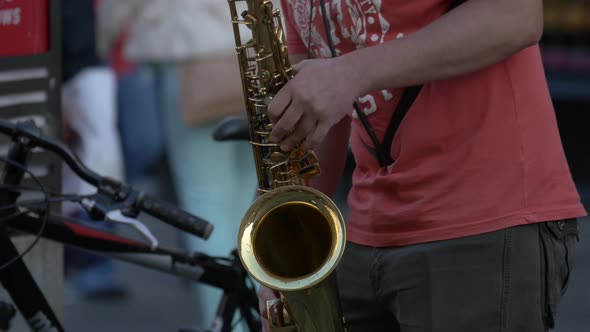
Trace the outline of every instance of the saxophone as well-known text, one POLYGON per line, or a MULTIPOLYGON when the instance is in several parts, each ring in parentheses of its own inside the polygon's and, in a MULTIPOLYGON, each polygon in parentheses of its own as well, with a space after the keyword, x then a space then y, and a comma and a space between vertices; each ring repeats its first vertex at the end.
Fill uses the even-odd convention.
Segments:
POLYGON ((268 114, 268 106, 273 97, 293 76, 293 70, 288 57, 280 11, 273 8, 272 0, 228 0, 230 7, 237 53, 246 104, 250 141, 253 151, 257 175, 259 196, 247 211, 240 225, 238 236, 238 250, 242 263, 250 275, 260 283, 280 293, 280 298, 267 303, 269 320, 273 331, 329 332, 336 331, 345 331, 334 271, 345 249, 345 230, 343 217, 335 204, 324 194, 312 188, 305 186, 303 182, 320 173, 318 161, 313 152, 295 148, 288 152, 282 152, 277 144, 270 142, 269 137, 272 127, 268 114), (240 26, 249 27, 251 34, 249 41, 242 41, 240 26), (242 10, 238 16, 238 4, 242 10))

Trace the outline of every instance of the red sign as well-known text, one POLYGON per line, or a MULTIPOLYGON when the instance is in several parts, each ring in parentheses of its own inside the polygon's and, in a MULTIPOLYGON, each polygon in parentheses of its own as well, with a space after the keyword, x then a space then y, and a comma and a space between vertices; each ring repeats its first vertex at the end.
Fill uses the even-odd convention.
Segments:
POLYGON ((0 56, 12 56, 36 54, 48 52, 49 47, 49 15, 48 0, 0 0, 0 56))

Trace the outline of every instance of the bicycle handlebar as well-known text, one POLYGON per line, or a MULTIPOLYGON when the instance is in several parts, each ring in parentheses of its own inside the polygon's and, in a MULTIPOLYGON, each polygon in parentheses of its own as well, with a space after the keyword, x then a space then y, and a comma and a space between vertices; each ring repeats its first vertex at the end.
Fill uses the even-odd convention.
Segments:
POLYGON ((138 200, 137 205, 139 209, 177 228, 205 239, 208 239, 214 228, 212 224, 183 210, 177 208, 166 202, 150 196, 142 195, 138 200))
POLYGON ((15 139, 19 137, 29 139, 31 145, 40 147, 53 152, 66 162, 71 169, 79 176, 87 182, 98 187, 106 180, 113 180, 103 177, 86 167, 68 147, 60 141, 54 139, 43 134, 38 127, 31 123, 27 122, 18 122, 15 124, 5 120, 0 120, 0 132, 15 139))
POLYGON ((112 210, 126 208, 132 211, 137 210, 145 212, 172 226, 207 240, 214 229, 212 224, 164 201, 144 194, 119 181, 106 177, 101 176, 84 165, 72 151, 64 143, 45 135, 32 122, 19 122, 15 124, 4 120, 0 120, 0 132, 13 138, 13 140, 26 138, 28 146, 36 146, 52 152, 59 156, 77 175, 87 182, 97 187, 98 191, 97 195, 108 195, 108 200, 101 199, 99 206, 95 207, 103 219, 107 211, 112 210))

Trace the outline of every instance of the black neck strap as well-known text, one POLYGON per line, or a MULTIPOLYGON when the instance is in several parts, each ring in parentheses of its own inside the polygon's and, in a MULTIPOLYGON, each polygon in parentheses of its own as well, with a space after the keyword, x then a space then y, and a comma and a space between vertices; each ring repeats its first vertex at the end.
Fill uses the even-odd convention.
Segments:
MULTIPOLYGON (((392 165, 395 161, 391 156, 391 149, 394 137, 403 119, 417 98, 423 86, 419 85, 406 88, 403 93, 392 115, 384 137, 383 142, 379 142, 373 129, 370 125, 366 114, 361 110, 356 101, 352 104, 361 123, 375 147, 376 153, 376 158, 382 168, 392 165)), ((324 29, 332 57, 337 56, 331 33, 330 23, 327 17, 325 5, 325 0, 319 0, 324 29)), ((449 10, 455 8, 466 0, 452 0, 449 10)), ((313 0, 310 0, 310 15, 313 15, 313 0)), ((310 46, 308 42, 308 55, 310 52, 310 46)))

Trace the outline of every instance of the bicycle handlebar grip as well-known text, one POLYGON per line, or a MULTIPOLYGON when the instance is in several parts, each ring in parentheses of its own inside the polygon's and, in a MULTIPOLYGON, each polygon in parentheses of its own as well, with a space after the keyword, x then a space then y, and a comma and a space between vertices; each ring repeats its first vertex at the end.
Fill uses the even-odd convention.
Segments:
POLYGON ((139 205, 141 210, 157 218, 170 225, 204 239, 207 240, 211 234, 214 228, 213 224, 212 224, 181 209, 169 203, 149 196, 143 196, 139 205))

